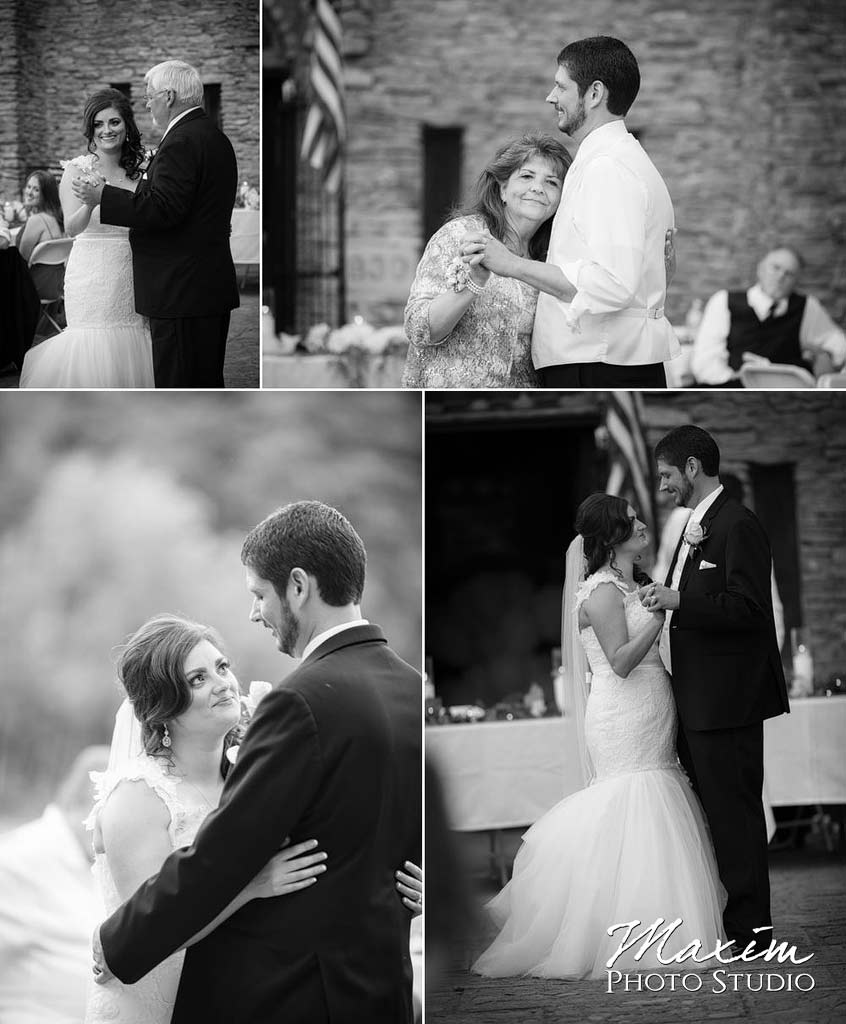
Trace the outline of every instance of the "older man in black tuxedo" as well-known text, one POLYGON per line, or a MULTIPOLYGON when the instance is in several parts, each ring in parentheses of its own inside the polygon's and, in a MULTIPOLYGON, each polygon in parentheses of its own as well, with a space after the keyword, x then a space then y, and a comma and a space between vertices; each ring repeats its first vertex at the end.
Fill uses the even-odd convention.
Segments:
POLYGON ((137 312, 149 318, 152 337, 155 385, 162 388, 224 387, 223 368, 231 310, 239 305, 236 276, 230 248, 231 219, 237 188, 237 166, 234 151, 227 137, 215 127, 202 109, 203 87, 198 71, 184 61, 165 61, 146 72, 146 104, 156 125, 164 130, 163 138, 135 193, 105 184, 93 185, 81 179, 72 185, 78 198, 89 205, 100 205, 101 222, 130 228, 136 307, 137 312))
POLYGON ((408 860, 419 861, 422 825, 422 689, 420 675, 391 651, 380 629, 360 618, 366 554, 360 538, 339 511, 311 501, 286 505, 257 526, 245 540, 242 555, 253 600, 252 619, 271 629, 279 650, 302 658, 301 665, 261 701, 226 782, 219 808, 206 819, 192 847, 172 853, 161 870, 100 927, 101 953, 109 970, 127 984, 136 981, 214 919, 289 837, 292 843, 313 837, 327 853, 327 870, 318 883, 286 897, 251 901, 186 953, 173 1024, 353 1024, 411 1024, 413 1017, 408 913, 395 892, 395 869, 408 860))
POLYGON ((661 439, 655 449, 661 490, 669 492, 677 505, 693 510, 680 539, 665 584, 653 584, 643 589, 642 601, 650 610, 665 609, 667 613, 659 651, 670 673, 679 717, 678 754, 704 809, 711 830, 720 876, 728 895, 723 917, 726 936, 744 950, 751 941, 766 948, 771 936, 771 923, 766 828, 762 798, 763 774, 763 720, 789 711, 786 686, 776 639, 771 593, 771 552, 767 537, 755 514, 726 495, 719 480, 719 450, 711 435, 696 426, 681 426, 661 439))

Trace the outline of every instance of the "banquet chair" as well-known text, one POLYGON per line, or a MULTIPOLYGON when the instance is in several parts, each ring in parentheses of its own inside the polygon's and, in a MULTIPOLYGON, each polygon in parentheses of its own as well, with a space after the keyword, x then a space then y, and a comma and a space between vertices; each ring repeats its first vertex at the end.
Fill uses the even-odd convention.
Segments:
MULTIPOLYGON (((31 254, 29 264, 31 270, 37 265, 56 266, 66 264, 73 244, 73 237, 47 240, 36 245, 31 254)), ((50 311, 58 312, 58 308, 64 299, 63 279, 47 290, 51 293, 44 295, 39 289, 39 296, 41 308, 41 316, 49 322, 56 332, 61 332, 62 328, 50 311)))
POLYGON ((745 388, 760 389, 791 389, 816 388, 816 382, 814 376, 804 368, 789 364, 756 364, 743 364, 739 371, 740 380, 745 388))
POLYGON ((841 389, 846 388, 846 372, 842 371, 838 373, 823 374, 817 379, 817 388, 828 388, 841 389))

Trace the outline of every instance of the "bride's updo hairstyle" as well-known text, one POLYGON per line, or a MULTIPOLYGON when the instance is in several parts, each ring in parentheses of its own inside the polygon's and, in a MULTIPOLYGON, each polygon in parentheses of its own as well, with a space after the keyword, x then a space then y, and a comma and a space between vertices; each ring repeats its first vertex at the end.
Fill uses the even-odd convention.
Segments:
MULTIPOLYGON (((574 528, 583 538, 587 578, 608 563, 613 571, 622 576, 614 561, 616 546, 630 539, 633 531, 633 524, 628 515, 629 502, 620 497, 600 492, 591 495, 582 502, 577 511, 574 528)), ((650 578, 635 565, 633 578, 640 585, 650 582, 650 578)))
POLYGON ((126 136, 122 147, 119 165, 124 169, 131 180, 137 179, 140 175, 140 167, 145 158, 140 132, 137 126, 131 104, 125 95, 118 90, 106 89, 94 93, 86 102, 83 114, 83 132, 88 143, 87 149, 92 154, 97 150, 94 141, 94 120, 97 114, 110 107, 117 110, 125 124, 126 136))
MULTIPOLYGON (((542 133, 527 133, 520 138, 506 143, 483 170, 477 181, 470 202, 462 209, 454 213, 453 217, 473 215, 481 216, 487 228, 496 239, 505 243, 508 229, 505 207, 502 200, 501 189, 515 172, 524 166, 532 157, 538 157, 548 162, 562 181, 572 161, 572 157, 562 143, 553 137, 542 133)), ((529 244, 529 258, 537 260, 546 258, 553 216, 550 216, 536 231, 529 244)))
MULTIPOLYGON (((205 640, 222 651, 223 645, 220 637, 212 628, 175 615, 158 615, 142 625, 128 641, 119 656, 117 667, 118 676, 125 689, 141 728, 142 743, 147 754, 172 762, 168 747, 163 743, 165 724, 184 713, 192 702, 193 691, 184 673, 184 662, 196 645, 205 640)), ((230 765, 225 753, 230 745, 239 742, 243 729, 240 723, 224 738, 222 769, 224 777, 230 765)))

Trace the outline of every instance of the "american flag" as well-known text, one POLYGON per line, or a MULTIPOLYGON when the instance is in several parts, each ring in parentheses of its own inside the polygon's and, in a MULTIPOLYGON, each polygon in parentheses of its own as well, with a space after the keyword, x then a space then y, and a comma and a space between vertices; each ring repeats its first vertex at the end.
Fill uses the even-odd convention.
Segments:
POLYGON ((641 520, 645 522, 654 536, 656 523, 654 478, 650 451, 647 446, 643 430, 643 406, 640 393, 622 392, 609 392, 605 415, 605 424, 608 435, 611 458, 611 466, 605 492, 623 497, 631 501, 641 520))
POLYGON ((343 97, 342 64, 341 60, 342 44, 341 24, 336 12, 329 0, 314 0, 315 25, 310 74, 311 101, 307 114, 301 149, 301 157, 322 173, 324 187, 331 193, 337 193, 341 183, 343 166, 343 147, 346 131, 343 97))

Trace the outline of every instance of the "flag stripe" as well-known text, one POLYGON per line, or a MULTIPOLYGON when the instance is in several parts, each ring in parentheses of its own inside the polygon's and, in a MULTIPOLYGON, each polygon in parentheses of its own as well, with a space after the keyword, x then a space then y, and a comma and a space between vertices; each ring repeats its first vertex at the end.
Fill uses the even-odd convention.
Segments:
POLYGON ((321 172, 324 187, 330 192, 337 192, 341 183, 343 166, 342 151, 346 135, 346 125, 343 96, 342 31, 340 19, 329 0, 314 0, 314 38, 309 77, 311 96, 303 133, 300 154, 312 167, 321 172))
POLYGON ((642 425, 642 400, 640 395, 623 392, 612 392, 609 396, 606 412, 606 427, 611 445, 612 461, 606 489, 608 493, 631 497, 641 518, 654 533, 656 521, 654 502, 654 489, 651 460, 642 425))

